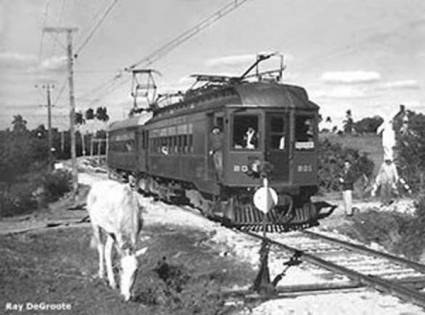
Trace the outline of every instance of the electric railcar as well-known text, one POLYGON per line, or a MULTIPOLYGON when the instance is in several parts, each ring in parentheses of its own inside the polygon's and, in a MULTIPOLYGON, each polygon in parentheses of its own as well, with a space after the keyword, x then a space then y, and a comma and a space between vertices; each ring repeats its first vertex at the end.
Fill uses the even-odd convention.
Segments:
POLYGON ((262 184, 262 178, 267 177, 269 184, 278 194, 278 203, 266 216, 266 226, 268 230, 287 231, 317 225, 319 220, 329 215, 335 208, 325 202, 313 203, 310 199, 318 190, 317 164, 318 124, 318 106, 310 100, 304 88, 280 83, 276 80, 265 79, 258 73, 253 77, 232 78, 220 76, 196 76, 197 81, 205 83, 201 88, 188 90, 179 101, 164 107, 152 107, 152 116, 148 119, 138 116, 111 124, 109 132, 108 167, 116 172, 133 175, 142 191, 153 194, 166 201, 184 200, 200 210, 208 217, 217 218, 233 226, 242 228, 259 229, 263 226, 263 214, 253 204, 253 194, 262 184))

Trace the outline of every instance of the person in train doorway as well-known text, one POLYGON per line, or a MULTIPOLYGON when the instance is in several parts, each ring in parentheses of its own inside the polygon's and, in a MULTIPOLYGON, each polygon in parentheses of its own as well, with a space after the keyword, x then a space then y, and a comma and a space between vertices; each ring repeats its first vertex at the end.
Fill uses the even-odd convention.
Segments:
POLYGON ((386 157, 378 172, 373 189, 371 193, 374 197, 379 186, 380 188, 381 206, 386 206, 390 205, 393 201, 393 196, 398 195, 397 184, 398 180, 399 182, 399 177, 396 166, 390 157, 386 157))
POLYGON ((209 152, 210 155, 212 156, 217 178, 218 180, 221 179, 223 170, 223 137, 222 132, 220 128, 216 126, 214 126, 211 131, 210 136, 210 140, 211 148, 209 152))
POLYGON ((352 195, 353 187, 355 179, 355 175, 353 169, 352 164, 350 160, 346 159, 344 162, 344 165, 342 175, 339 179, 342 185, 343 197, 345 215, 350 217, 353 215, 352 200, 352 195))
POLYGON ((257 141, 255 129, 249 126, 245 134, 244 139, 246 143, 245 149, 251 149, 251 150, 256 148, 257 141))

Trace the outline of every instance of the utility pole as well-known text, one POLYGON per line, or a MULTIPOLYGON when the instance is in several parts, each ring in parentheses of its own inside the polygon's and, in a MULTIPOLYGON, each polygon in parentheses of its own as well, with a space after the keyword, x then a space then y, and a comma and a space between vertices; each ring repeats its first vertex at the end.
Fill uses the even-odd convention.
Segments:
POLYGON ((78 176, 76 156, 76 150, 75 127, 75 99, 74 92, 73 69, 73 59, 74 59, 72 43, 72 36, 73 32, 77 31, 77 28, 57 27, 46 27, 42 30, 45 32, 60 33, 67 33, 67 54, 68 60, 67 64, 68 74, 69 93, 70 111, 69 118, 70 116, 70 127, 71 149, 72 172, 73 186, 72 195, 72 199, 74 202, 78 191, 78 176))
MULTIPOLYGON (((51 99, 51 88, 54 88, 54 84, 50 84, 46 83, 48 84, 43 84, 41 87, 46 90, 47 105, 48 125, 48 171, 52 171, 53 162, 52 145, 53 147, 52 140, 52 125, 51 120, 52 122, 51 115, 51 106, 52 108, 51 99)), ((39 85, 34 86, 37 88, 38 86, 39 85)))

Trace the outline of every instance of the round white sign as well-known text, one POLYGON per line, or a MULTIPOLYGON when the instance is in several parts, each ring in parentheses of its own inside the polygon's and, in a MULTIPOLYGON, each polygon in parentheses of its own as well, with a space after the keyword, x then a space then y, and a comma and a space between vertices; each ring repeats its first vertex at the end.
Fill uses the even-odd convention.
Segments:
POLYGON ((277 204, 278 200, 278 196, 276 192, 273 188, 267 187, 262 187, 256 191, 253 198, 254 205, 261 211, 264 213, 267 213, 277 204))

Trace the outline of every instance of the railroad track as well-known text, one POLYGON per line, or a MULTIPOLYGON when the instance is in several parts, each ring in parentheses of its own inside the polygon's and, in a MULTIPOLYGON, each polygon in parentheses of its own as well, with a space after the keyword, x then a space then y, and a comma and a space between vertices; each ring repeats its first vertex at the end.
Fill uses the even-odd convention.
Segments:
MULTIPOLYGON (((311 294, 316 294, 332 292, 349 292, 367 287, 398 297, 405 301, 410 302, 425 308, 425 292, 421 291, 425 288, 425 265, 386 253, 371 249, 365 246, 349 242, 306 230, 287 233, 267 233, 269 237, 264 238, 261 232, 237 230, 241 234, 247 235, 262 241, 266 239, 272 247, 281 249, 273 253, 274 259, 284 262, 288 259, 288 255, 300 254, 300 261, 309 263, 316 268, 315 276, 330 280, 314 284, 305 284, 277 286, 277 295, 264 297, 253 294, 251 290, 225 290, 225 295, 239 297, 243 299, 264 299, 290 297, 311 294)), ((180 209, 204 218, 194 207, 186 206, 180 209)), ((280 282, 285 283, 285 277, 280 282)))
MULTIPOLYGON (((277 287, 277 292, 282 296, 309 294, 339 290, 351 290, 363 287, 370 287, 382 292, 399 297, 404 300, 425 308, 425 294, 422 290, 425 286, 425 265, 392 255, 374 250, 364 246, 337 239, 321 234, 308 231, 303 231, 287 234, 269 234, 267 238, 257 233, 241 231, 245 234, 269 243, 273 247, 293 255, 297 254, 300 260, 314 265, 317 271, 322 271, 321 277, 334 280, 327 283, 318 284, 277 287)), ((288 257, 276 251, 272 254, 282 260, 288 257)), ((281 282, 284 283, 284 277, 281 282)))

